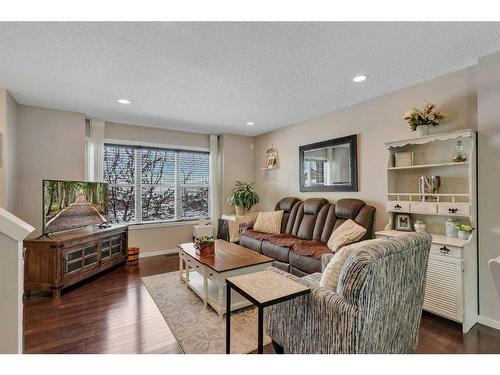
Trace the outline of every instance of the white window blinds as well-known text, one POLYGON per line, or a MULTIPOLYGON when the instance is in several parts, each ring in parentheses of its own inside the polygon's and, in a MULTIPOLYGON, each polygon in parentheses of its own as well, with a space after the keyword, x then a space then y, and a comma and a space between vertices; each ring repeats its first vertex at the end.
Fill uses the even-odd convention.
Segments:
POLYGON ((135 146, 128 146, 112 144, 105 144, 104 161, 104 180, 109 183, 109 219, 118 222, 137 222, 180 221, 208 217, 209 213, 209 152, 202 152, 135 146))

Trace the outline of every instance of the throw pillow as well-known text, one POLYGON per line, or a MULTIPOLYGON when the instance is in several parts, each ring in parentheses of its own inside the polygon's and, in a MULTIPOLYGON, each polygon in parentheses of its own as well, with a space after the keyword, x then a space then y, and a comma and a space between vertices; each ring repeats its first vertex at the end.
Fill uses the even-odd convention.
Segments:
POLYGON ((363 247, 372 243, 376 243, 384 241, 384 239, 374 239, 360 242, 346 246, 340 249, 332 258, 324 270, 321 277, 320 286, 336 291, 341 271, 345 263, 351 254, 357 250, 363 247))
POLYGON ((332 233, 327 243, 328 248, 334 252, 336 252, 342 247, 347 245, 358 241, 364 236, 367 231, 365 228, 353 221, 354 220, 349 219, 343 223, 336 229, 332 233))
POLYGON ((263 212, 259 212, 256 220, 253 226, 253 230, 256 231, 273 234, 281 234, 281 226, 284 210, 279 211, 263 212))

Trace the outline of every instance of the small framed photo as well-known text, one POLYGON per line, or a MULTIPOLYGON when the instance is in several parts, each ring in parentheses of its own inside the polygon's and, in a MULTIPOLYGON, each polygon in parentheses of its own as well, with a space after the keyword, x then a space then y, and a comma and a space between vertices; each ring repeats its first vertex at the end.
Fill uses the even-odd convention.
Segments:
POLYGON ((411 215, 407 214, 396 214, 395 217, 395 229, 399 231, 412 231, 412 224, 411 215))
POLYGON ((413 152, 397 152, 393 155, 395 155, 395 167, 405 167, 412 166, 413 164, 413 152))

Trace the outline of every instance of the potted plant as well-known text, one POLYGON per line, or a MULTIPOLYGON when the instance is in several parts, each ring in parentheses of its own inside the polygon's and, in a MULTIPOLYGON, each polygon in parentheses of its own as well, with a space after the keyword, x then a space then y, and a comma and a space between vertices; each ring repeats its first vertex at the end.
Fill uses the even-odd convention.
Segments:
POLYGON ((255 192, 254 188, 254 184, 249 182, 236 181, 235 185, 230 196, 227 201, 230 205, 235 207, 236 215, 240 216, 244 216, 247 210, 249 210, 255 205, 259 202, 259 195, 255 192))
POLYGON ((213 237, 214 236, 200 236, 200 237, 196 239, 194 245, 196 249, 196 254, 202 257, 207 257, 214 256, 215 254, 215 241, 213 237))
POLYGON ((461 240, 462 239, 468 240, 471 234, 474 229, 470 225, 460 224, 461 225, 457 225, 456 228, 458 231, 458 236, 461 240))
POLYGON ((403 117, 407 122, 410 127, 411 131, 417 131, 418 136, 423 136, 428 135, 430 127, 434 127, 439 125, 446 118, 445 114, 436 110, 436 105, 431 103, 427 103, 421 110, 415 107, 405 113, 404 113, 403 117))

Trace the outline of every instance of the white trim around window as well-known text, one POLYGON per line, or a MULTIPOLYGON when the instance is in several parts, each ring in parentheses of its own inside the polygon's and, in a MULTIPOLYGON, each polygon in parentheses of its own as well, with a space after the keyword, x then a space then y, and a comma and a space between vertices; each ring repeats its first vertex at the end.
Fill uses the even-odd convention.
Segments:
POLYGON ((176 150, 195 151, 206 152, 210 152, 209 148, 190 146, 176 145, 170 144, 154 143, 138 141, 133 141, 120 139, 104 138, 104 144, 113 144, 129 146, 139 146, 157 148, 162 148, 176 150))
POLYGON ((188 220, 184 221, 165 221, 155 222, 133 223, 129 223, 129 231, 134 231, 146 229, 157 228, 169 227, 184 226, 190 226, 198 224, 198 220, 188 220))

